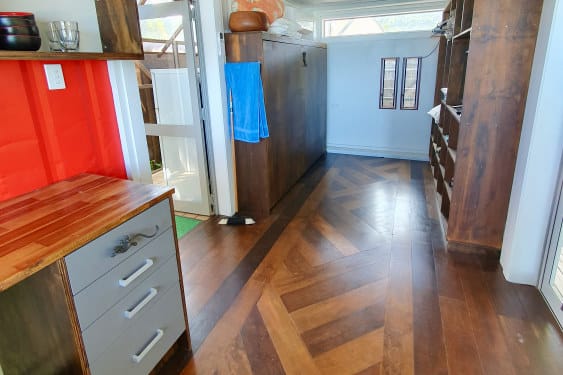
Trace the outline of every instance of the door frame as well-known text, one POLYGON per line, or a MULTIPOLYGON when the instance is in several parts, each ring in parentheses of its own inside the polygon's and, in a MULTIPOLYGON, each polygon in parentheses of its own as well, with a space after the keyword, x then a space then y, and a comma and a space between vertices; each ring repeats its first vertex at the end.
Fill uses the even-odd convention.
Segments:
MULTIPOLYGON (((221 0, 200 1, 194 0, 196 26, 199 30, 199 48, 202 100, 204 106, 205 136, 207 145, 209 173, 211 188, 211 199, 215 202, 214 213, 228 216, 234 214, 234 187, 233 162, 231 155, 229 135, 226 92, 223 67, 225 62, 223 36, 223 16, 221 0)), ((144 165, 144 161, 149 159, 145 136, 144 127, 138 125, 144 123, 137 84, 134 62, 125 60, 108 60, 107 62, 124 160, 128 178, 132 180, 147 183, 152 181, 150 168, 144 165)))
MULTIPOLYGON (((199 189, 201 193, 201 201, 194 202, 177 199, 176 204, 177 210, 199 214, 208 215, 212 213, 213 205, 211 201, 212 196, 208 165, 207 144, 205 136, 201 90, 201 81, 197 69, 199 62, 195 54, 196 40, 194 33, 195 12, 191 9, 189 0, 183 0, 156 4, 138 5, 139 20, 159 19, 171 16, 182 16, 182 32, 184 39, 186 68, 181 70, 186 73, 187 87, 191 101, 182 103, 191 108, 193 124, 161 124, 144 123, 146 135, 165 137, 188 138, 195 140, 199 178, 199 189)), ((156 97, 157 89, 156 84, 153 80, 153 90, 155 94, 155 106, 159 106, 156 97)), ((161 152, 164 142, 162 138, 160 138, 161 152)), ((163 152, 163 163, 166 163, 163 152)), ((166 74, 164 71, 158 74, 166 74)))
POLYGON ((563 157, 560 163, 560 169, 558 181, 553 200, 555 203, 550 218, 546 239, 544 255, 538 287, 549 308, 552 312, 560 326, 563 330, 563 304, 552 289, 550 283, 552 274, 557 266, 555 263, 559 238, 563 229, 563 157))

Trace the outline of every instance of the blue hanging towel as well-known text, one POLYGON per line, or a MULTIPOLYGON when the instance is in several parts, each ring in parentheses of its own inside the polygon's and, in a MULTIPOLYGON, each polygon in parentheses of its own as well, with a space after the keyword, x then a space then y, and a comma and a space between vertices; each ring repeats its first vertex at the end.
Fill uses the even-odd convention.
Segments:
POLYGON ((261 138, 267 138, 269 135, 264 101, 264 97, 262 83, 260 73, 260 62, 244 62, 240 63, 225 63, 225 71, 227 91, 227 98, 228 100, 232 92, 234 140, 252 143, 258 143, 261 138))

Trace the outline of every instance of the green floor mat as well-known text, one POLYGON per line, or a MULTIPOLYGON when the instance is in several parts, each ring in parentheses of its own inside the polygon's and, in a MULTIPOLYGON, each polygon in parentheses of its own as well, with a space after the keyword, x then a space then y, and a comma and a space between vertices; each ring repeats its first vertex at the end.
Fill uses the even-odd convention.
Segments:
POLYGON ((200 221, 195 219, 183 217, 181 216, 175 215, 176 227, 176 228, 178 239, 182 238, 182 237, 197 226, 200 222, 200 221))

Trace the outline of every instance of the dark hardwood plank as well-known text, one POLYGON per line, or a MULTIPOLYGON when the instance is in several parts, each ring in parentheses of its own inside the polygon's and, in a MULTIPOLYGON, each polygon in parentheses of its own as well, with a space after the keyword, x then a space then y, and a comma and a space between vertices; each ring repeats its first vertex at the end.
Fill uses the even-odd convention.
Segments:
POLYGON ((263 374, 285 374, 284 370, 261 316, 257 308, 254 307, 241 330, 241 336, 244 343, 246 354, 252 368, 253 372, 263 374))
POLYGON ((448 374, 446 357, 436 281, 435 268, 432 253, 432 248, 430 244, 412 242, 413 308, 414 361, 414 373, 448 374))
POLYGON ((381 279, 387 277, 388 271, 387 265, 377 266, 371 264, 366 266, 360 267, 350 272, 339 275, 293 291, 282 295, 282 299, 288 311, 291 312, 360 287, 381 279))
POLYGON ((456 299, 451 299, 447 297, 440 297, 440 309, 442 317, 447 357, 453 359, 448 361, 448 369, 450 374, 483 374, 478 353, 473 330, 467 328, 466 324, 469 320, 469 315, 465 301, 461 301, 456 299))
POLYGON ((317 356, 341 345, 379 328, 383 326, 384 322, 384 303, 371 306, 342 318, 312 329, 302 333, 302 337, 312 355, 317 356))
POLYGON ((391 252, 391 257, 387 297, 385 305, 384 346, 383 359, 381 366, 384 373, 401 374, 411 374, 414 370, 413 303, 412 276, 412 267, 411 263, 412 253, 411 244, 408 238, 404 239, 394 237, 391 252))

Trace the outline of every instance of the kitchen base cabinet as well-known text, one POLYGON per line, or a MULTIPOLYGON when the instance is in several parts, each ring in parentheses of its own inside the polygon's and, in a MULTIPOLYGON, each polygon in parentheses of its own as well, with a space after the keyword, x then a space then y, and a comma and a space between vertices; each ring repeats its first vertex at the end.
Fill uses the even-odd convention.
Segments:
POLYGON ((42 270, 10 288, 0 293, 0 365, 4 374, 75 374, 80 373, 82 367, 79 346, 74 331, 63 279, 57 262, 42 270))
POLYGON ((0 204, 0 279, 0 365, 4 374, 42 374, 65 373, 106 374, 146 374, 166 367, 166 361, 186 364, 190 354, 186 313, 173 213, 170 189, 93 175, 81 175, 0 204))

